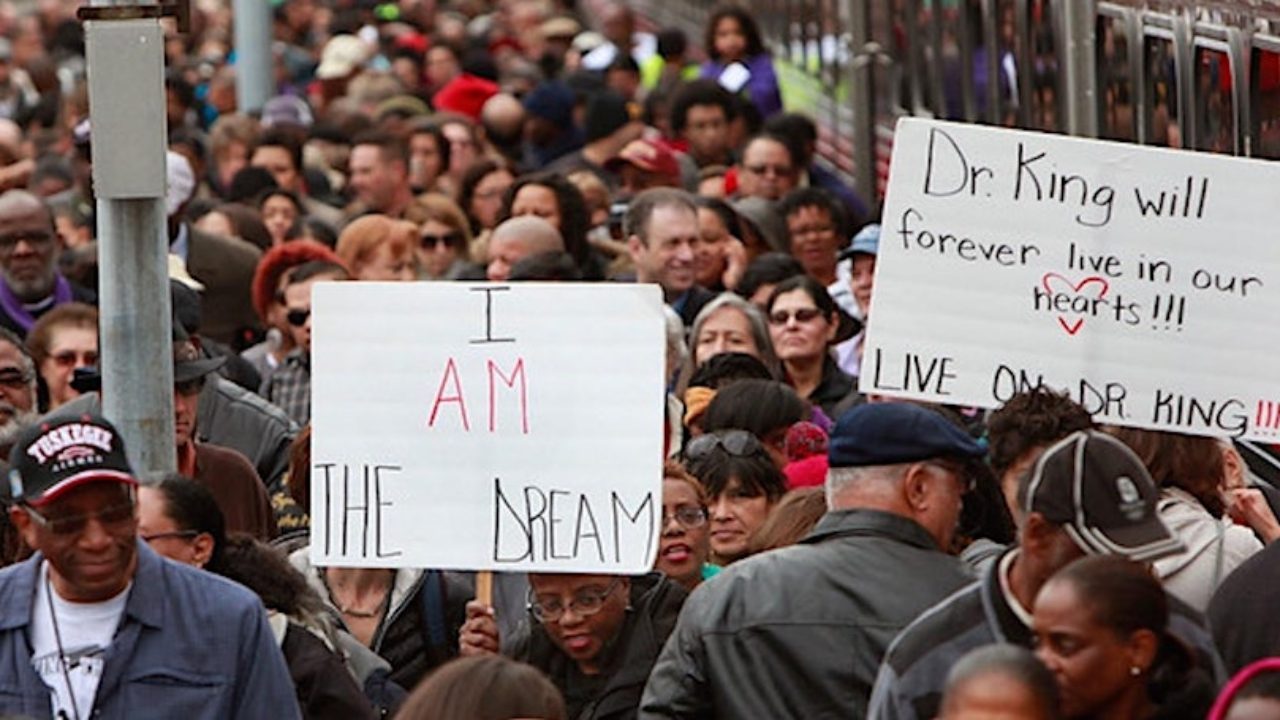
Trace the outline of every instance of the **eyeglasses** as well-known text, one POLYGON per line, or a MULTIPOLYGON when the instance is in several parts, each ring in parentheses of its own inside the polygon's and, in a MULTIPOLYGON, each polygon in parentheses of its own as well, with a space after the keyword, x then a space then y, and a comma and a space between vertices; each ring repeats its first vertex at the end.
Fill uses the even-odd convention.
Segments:
POLYGON ((461 245, 464 236, 458 232, 451 232, 441 235, 424 234, 420 236, 420 244, 423 249, 433 249, 442 244, 448 247, 457 247, 461 245))
POLYGON ((308 308, 306 309, 288 309, 286 316, 287 322, 292 326, 301 328, 305 325, 312 311, 308 308))
MULTIPOLYGON (((601 611, 605 602, 618 586, 621 578, 615 578, 604 590, 584 590, 575 594, 567 607, 580 617, 587 617, 595 615, 601 611)), ((531 592, 527 606, 530 613, 540 622, 557 622, 563 615, 566 608, 558 599, 545 602, 538 600, 531 592)))
POLYGON ((29 505, 23 505, 30 517, 53 534, 63 536, 77 535, 83 532, 91 518, 95 518, 104 525, 109 526, 121 525, 133 519, 135 505, 131 489, 130 498, 127 502, 105 507, 95 512, 52 518, 46 517, 29 505))
POLYGON ((12 389, 26 389, 35 375, 15 368, 8 369, 0 370, 0 386, 6 387, 12 389))
POLYGON ((685 448, 685 458, 690 461, 700 461, 719 447, 730 455, 738 457, 746 457, 764 452, 764 448, 755 436, 745 430, 724 430, 702 435, 692 440, 685 448))
POLYGON ((694 528, 702 526, 707 521, 707 512, 705 508, 698 506, 692 506, 686 505, 675 508, 673 512, 668 514, 664 511, 661 521, 661 526, 665 528, 673 517, 681 526, 687 528, 694 528))
POLYGON ((77 352, 73 350, 67 350, 49 356, 59 366, 65 368, 70 368, 78 365, 91 366, 96 366, 98 359, 98 353, 94 351, 77 352))
POLYGON ((772 325, 781 326, 786 325, 793 317, 796 322, 801 324, 810 322, 818 318, 824 317, 824 312, 820 309, 815 307, 813 308, 802 308, 792 311, 781 310, 775 311, 769 314, 769 321, 772 325))
POLYGON ((138 536, 144 541, 150 543, 156 540, 167 539, 171 538, 178 539, 193 539, 201 534, 200 531, 192 530, 186 530, 182 531, 175 531, 163 532, 138 536))
POLYGON ((50 231, 46 230, 26 230, 3 235, 0 235, 0 254, 11 254, 19 242, 25 241, 34 247, 42 248, 53 243, 55 235, 50 231))
POLYGON ((767 164, 744 165, 744 169, 753 174, 758 175, 765 176, 771 173, 780 177, 790 176, 793 172, 790 166, 767 164))

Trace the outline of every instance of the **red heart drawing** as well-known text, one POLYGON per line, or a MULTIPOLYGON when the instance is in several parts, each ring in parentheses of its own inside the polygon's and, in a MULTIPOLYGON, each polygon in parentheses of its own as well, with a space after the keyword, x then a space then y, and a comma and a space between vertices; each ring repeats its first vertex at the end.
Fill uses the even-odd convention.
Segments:
MULTIPOLYGON (((1097 284, 1100 288, 1095 296, 1100 299, 1106 296, 1109 291, 1109 284, 1107 280, 1101 277, 1093 276, 1086 278, 1078 283, 1074 283, 1058 273, 1051 272, 1045 274, 1042 279, 1042 285, 1047 293, 1053 295, 1056 291, 1050 286, 1051 281, 1057 281, 1070 288, 1071 293, 1081 294, 1082 289, 1091 284, 1097 284)), ((1074 336, 1084 324, 1084 318, 1080 318, 1069 324, 1061 315, 1057 320, 1061 327, 1070 335, 1074 336)))

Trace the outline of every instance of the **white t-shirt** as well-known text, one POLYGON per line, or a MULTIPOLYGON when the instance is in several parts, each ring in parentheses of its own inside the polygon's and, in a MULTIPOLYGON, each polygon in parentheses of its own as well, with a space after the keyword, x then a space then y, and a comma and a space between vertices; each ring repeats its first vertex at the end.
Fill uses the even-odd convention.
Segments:
POLYGON ((52 707, 55 718, 90 718, 107 651, 119 626, 132 584, 110 599, 95 603, 77 603, 64 600, 51 587, 48 577, 48 562, 41 566, 33 608, 32 637, 33 651, 32 664, 45 683, 52 689, 52 707))

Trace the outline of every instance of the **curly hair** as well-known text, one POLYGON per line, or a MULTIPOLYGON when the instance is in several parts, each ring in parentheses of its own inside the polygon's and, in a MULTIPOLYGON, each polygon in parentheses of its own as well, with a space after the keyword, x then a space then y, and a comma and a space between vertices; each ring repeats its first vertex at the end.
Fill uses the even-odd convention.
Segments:
POLYGON ((759 28, 753 16, 745 9, 739 6, 731 4, 723 4, 712 10, 705 27, 704 48, 709 57, 713 60, 719 60, 720 56, 715 47, 715 39, 716 29, 722 20, 729 18, 736 20, 747 44, 744 50, 744 56, 748 58, 765 53, 765 48, 759 28))
POLYGON ((265 321, 270 304, 276 299, 282 277, 293 267, 312 261, 320 260, 344 266, 335 251, 320 243, 306 240, 296 240, 283 243, 267 251, 260 260, 254 275, 251 287, 252 300, 256 313, 265 321))
POLYGON ((248 535, 236 533, 226 537, 219 574, 248 588, 258 595, 266 608, 297 618, 320 617, 325 611, 324 602, 310 586, 305 576, 291 565, 282 553, 248 535))
POLYGON ((1030 391, 1018 393, 1001 407, 990 414, 987 423, 989 446, 989 462, 996 476, 1001 477, 1024 455, 1035 448, 1049 445, 1079 430, 1093 429, 1095 425, 1089 413, 1065 393, 1056 392, 1041 385, 1030 391))
POLYGON ((547 188, 555 195, 560 217, 560 233, 564 241, 566 251, 573 256, 580 268, 586 272, 590 264, 591 247, 587 238, 590 227, 590 219, 584 197, 578 188, 558 173, 544 172, 519 178, 508 190, 504 198, 499 223, 510 218, 515 199, 521 189, 532 184, 547 188))

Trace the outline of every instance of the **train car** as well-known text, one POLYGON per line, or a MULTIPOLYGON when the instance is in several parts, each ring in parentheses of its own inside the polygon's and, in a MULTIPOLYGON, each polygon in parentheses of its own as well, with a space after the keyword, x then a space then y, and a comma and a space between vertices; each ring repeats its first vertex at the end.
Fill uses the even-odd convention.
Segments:
MULTIPOLYGON (((810 114, 820 125, 819 157, 866 197, 883 198, 896 121, 906 114, 1264 158, 1280 158, 1280 0, 1226 0, 1195 2, 1162 0, 755 0, 750 5, 773 53, 788 108, 810 114)), ((634 7, 655 25, 682 27, 692 38, 701 37, 711 0, 671 3, 664 0, 638 0, 634 7)))

